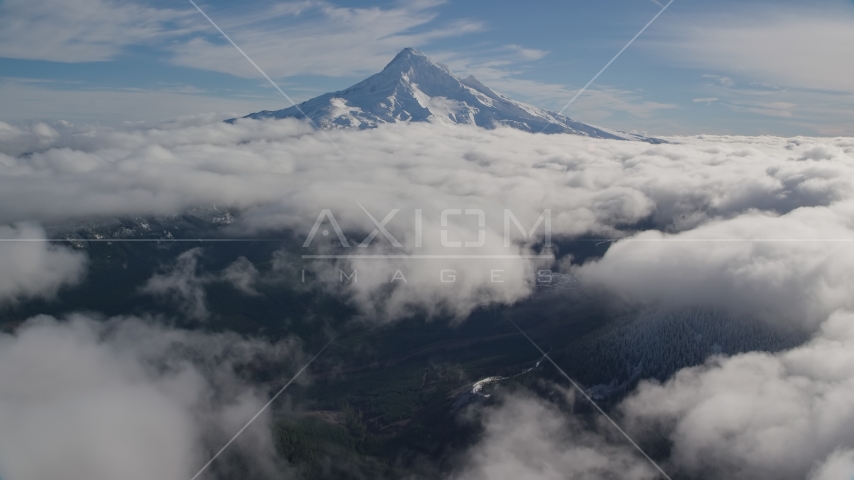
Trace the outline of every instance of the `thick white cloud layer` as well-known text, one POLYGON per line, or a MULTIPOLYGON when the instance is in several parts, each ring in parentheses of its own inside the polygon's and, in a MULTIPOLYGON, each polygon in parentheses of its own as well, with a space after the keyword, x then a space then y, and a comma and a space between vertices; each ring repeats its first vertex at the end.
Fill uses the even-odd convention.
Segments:
POLYGON ((612 232, 615 224, 631 223, 654 213, 657 220, 687 227, 713 215, 732 215, 752 208, 786 210, 805 205, 824 204, 850 196, 852 139, 783 139, 772 137, 716 137, 680 138, 672 145, 601 141, 572 136, 539 136, 512 130, 449 129, 430 125, 394 125, 371 131, 344 131, 327 133, 340 150, 298 122, 240 122, 233 126, 200 118, 149 127, 107 130, 38 123, 26 127, 1 124, 3 199, 20 198, 12 210, 8 201, 0 212, 5 221, 66 218, 73 215, 145 213, 173 213, 192 204, 216 202, 246 208, 278 200, 278 211, 261 211, 281 225, 291 223, 297 201, 309 204, 304 215, 309 228, 318 214, 317 205, 327 205, 348 213, 357 213, 360 226, 365 216, 354 203, 356 199, 376 214, 411 205, 453 207, 452 199, 483 207, 487 198, 510 208, 540 212, 543 205, 555 209, 561 233, 612 232))
MULTIPOLYGON (((589 139, 570 135, 534 135, 511 129, 444 128, 436 125, 390 125, 376 130, 327 132, 328 138, 295 121, 240 121, 231 126, 200 116, 164 124, 110 130, 41 123, 24 126, 0 124, 0 221, 33 220, 47 222, 98 215, 175 214, 191 206, 216 204, 241 211, 241 220, 232 233, 242 235, 268 229, 289 229, 305 239, 324 208, 329 210, 349 237, 349 247, 332 252, 437 255, 512 255, 532 253, 520 230, 510 222, 511 248, 504 247, 505 210, 510 210, 527 233, 544 211, 550 209, 554 239, 583 235, 620 238, 638 224, 670 232, 742 239, 760 236, 849 236, 844 206, 854 191, 854 140, 846 138, 704 137, 677 138, 665 145, 589 139), (360 205, 379 222, 395 209, 399 210, 384 226, 401 245, 400 249, 379 232, 365 250, 357 247, 376 227, 360 205), (455 248, 442 246, 440 231, 448 230, 446 241, 478 243, 482 230, 484 246, 455 248), (423 246, 416 247, 416 211, 422 210, 423 246), (448 216, 443 228, 440 212, 458 208, 462 214, 448 216), (484 225, 479 227, 477 210, 483 211, 484 225), (747 228, 764 221, 763 228, 747 228)), ((341 287, 339 270, 360 270, 359 282, 343 286, 367 310, 394 317, 422 307, 461 316, 480 304, 513 302, 530 292, 534 271, 549 261, 445 259, 440 260, 345 260, 316 273, 341 287), (442 270, 454 270, 456 282, 440 283, 442 270), (425 288, 405 288, 416 280, 425 288)), ((801 266, 780 263, 788 288, 797 288, 797 276, 807 272, 827 277, 831 285, 814 287, 816 296, 845 294, 841 276, 812 263, 808 252, 817 244, 757 244, 715 246, 729 262, 738 262, 766 248, 774 261, 801 256, 801 266)), ((638 263, 626 280, 612 274, 615 263, 643 261, 618 257, 621 252, 669 252, 673 244, 644 245, 619 243, 600 266, 590 269, 590 277, 606 283, 609 277, 630 292, 629 279, 638 277, 647 266, 638 263)), ((744 282, 771 272, 725 272, 707 278, 695 277, 687 283, 712 293, 725 290, 732 275, 745 275, 744 282)), ((324 253, 323 242, 341 245, 327 217, 307 253, 324 253)), ((717 269, 717 259, 703 260, 706 248, 678 247, 678 254, 717 269)), ((820 298, 799 302, 813 322, 836 307, 822 308, 820 298)), ((543 240, 543 224, 533 234, 543 240)), ((703 296, 697 289, 684 298, 703 296)), ((673 268, 659 274, 672 278, 673 268)), ((765 294, 781 296, 782 289, 765 294)), ((754 284, 744 292, 763 288, 754 284)))
POLYGON ((65 247, 56 246, 45 241, 45 232, 41 227, 27 222, 11 226, 0 225, 0 277, 0 303, 35 297, 50 298, 54 296, 59 288, 64 285, 72 285, 80 281, 84 275, 87 259, 85 255, 65 247))
MULTIPOLYGON (((189 478, 266 402, 265 393, 251 388, 235 372, 235 368, 252 361, 282 362, 299 353, 295 345, 285 342, 274 345, 256 340, 245 340, 234 334, 210 334, 170 329, 132 318, 118 318, 107 321, 74 316, 62 322, 49 317, 37 317, 26 322, 13 334, 0 334, 0 475, 5 479, 50 478, 84 479, 107 478, 150 479, 155 478, 172 479, 189 478)), ((254 472, 261 476, 277 467, 271 435, 268 415, 264 414, 233 445, 254 472)), ((228 467, 228 458, 222 457, 217 467, 228 467)))

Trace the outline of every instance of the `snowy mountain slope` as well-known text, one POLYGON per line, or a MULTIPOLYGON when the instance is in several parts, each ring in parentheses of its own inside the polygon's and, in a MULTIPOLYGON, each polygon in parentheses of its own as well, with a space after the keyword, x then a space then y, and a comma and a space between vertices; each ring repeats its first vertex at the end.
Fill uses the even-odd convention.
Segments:
POLYGON ((533 132, 556 133, 570 133, 599 138, 649 140, 644 137, 600 128, 574 121, 562 115, 509 99, 485 86, 472 76, 462 79, 455 75, 444 65, 434 62, 417 50, 406 48, 399 53, 382 71, 342 91, 327 93, 286 109, 253 113, 243 118, 263 119, 268 118, 303 118, 303 112, 321 128, 373 128, 383 123, 412 122, 425 122, 448 124, 471 124, 487 128, 506 126, 533 132))

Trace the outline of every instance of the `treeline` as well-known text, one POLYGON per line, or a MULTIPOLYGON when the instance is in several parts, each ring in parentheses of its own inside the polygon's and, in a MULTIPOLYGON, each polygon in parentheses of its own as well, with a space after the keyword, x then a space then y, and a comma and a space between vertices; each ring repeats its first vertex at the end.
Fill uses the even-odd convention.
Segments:
POLYGON ((761 321, 707 308, 683 308, 673 310, 642 314, 628 321, 616 322, 612 327, 571 344, 553 355, 558 364, 590 390, 604 398, 618 396, 629 390, 641 379, 665 380, 682 368, 701 364, 711 355, 719 354, 728 355, 751 351, 775 352, 796 346, 807 339, 806 334, 766 323, 761 321))
POLYGON ((400 472, 387 460, 378 457, 382 452, 383 445, 380 439, 368 431, 361 412, 344 403, 340 410, 344 421, 339 424, 308 415, 295 415, 279 418, 274 429, 274 436, 278 453, 295 469, 298 477, 309 479, 339 479, 386 478, 399 477, 400 472))

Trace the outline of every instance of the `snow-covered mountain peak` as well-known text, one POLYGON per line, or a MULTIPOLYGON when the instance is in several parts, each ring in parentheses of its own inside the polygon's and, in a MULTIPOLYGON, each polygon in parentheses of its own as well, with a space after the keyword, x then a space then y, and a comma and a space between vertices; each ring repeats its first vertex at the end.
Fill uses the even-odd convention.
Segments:
POLYGON ((397 54, 386 66, 382 71, 401 71, 417 67, 431 66, 445 68, 439 64, 434 62, 422 52, 413 48, 407 47, 397 54))
POLYGON ((409 47, 404 49, 393 58, 384 68, 380 73, 387 75, 445 75, 451 77, 456 77, 447 66, 434 61, 418 50, 409 47))
POLYGON ((533 132, 556 133, 571 133, 600 138, 636 139, 641 137, 595 127, 574 121, 564 116, 510 99, 493 91, 472 76, 462 79, 453 73, 445 66, 432 60, 420 51, 406 47, 388 63, 382 71, 342 91, 327 93, 286 109, 253 113, 244 118, 262 119, 269 118, 303 118, 303 113, 321 128, 373 128, 383 123, 424 122, 447 124, 467 124, 490 128, 506 126, 533 132))

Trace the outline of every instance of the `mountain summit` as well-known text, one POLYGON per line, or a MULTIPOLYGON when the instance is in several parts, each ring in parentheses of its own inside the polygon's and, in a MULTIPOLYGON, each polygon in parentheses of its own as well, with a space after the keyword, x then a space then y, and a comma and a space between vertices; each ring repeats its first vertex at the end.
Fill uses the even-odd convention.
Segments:
POLYGON ((454 74, 445 66, 430 59, 420 51, 406 47, 380 72, 342 91, 327 93, 303 102, 297 106, 275 111, 263 111, 250 114, 243 118, 263 119, 272 118, 304 118, 303 112, 321 128, 374 128, 383 123, 414 122, 426 122, 446 124, 469 124, 487 128, 506 126, 532 132, 557 133, 569 133, 598 138, 627 139, 644 139, 644 137, 604 129, 574 121, 562 115, 509 99, 485 86, 472 76, 462 79, 454 74))

